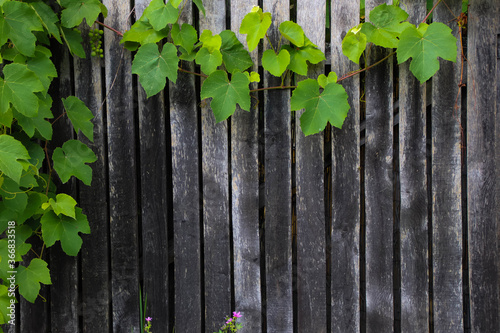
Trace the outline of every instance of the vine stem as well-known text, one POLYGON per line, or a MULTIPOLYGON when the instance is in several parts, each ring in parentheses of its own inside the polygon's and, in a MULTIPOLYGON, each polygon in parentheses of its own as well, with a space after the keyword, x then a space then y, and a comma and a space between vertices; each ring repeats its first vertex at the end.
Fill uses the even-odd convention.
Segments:
POLYGON ((396 51, 394 51, 387 56, 373 64, 369 66, 359 70, 353 72, 338 79, 337 82, 337 83, 350 77, 354 76, 370 69, 376 66, 389 58, 395 54, 396 54, 396 51))
POLYGON ((208 76, 204 74, 200 73, 198 73, 186 70, 182 68, 178 67, 178 70, 186 73, 202 77, 207 78, 208 78, 208 76))
POLYGON ((437 6, 442 0, 437 1, 436 3, 429 12, 423 20, 422 23, 426 22, 431 13, 432 13, 437 6))
POLYGON ((289 89, 294 89, 298 87, 296 86, 285 86, 281 85, 283 86, 277 86, 269 87, 254 89, 250 90, 250 92, 255 92, 268 90, 289 89))
POLYGON ((119 31, 99 21, 96 21, 94 22, 114 32, 120 36, 124 37, 123 36, 123 33, 122 33, 119 31))

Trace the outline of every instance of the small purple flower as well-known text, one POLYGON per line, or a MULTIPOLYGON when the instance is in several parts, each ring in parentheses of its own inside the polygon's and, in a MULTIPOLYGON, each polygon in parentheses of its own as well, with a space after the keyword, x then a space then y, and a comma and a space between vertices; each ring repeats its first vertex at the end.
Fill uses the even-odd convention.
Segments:
POLYGON ((226 324, 228 324, 234 319, 230 318, 226 321, 226 324))
POLYGON ((243 316, 239 313, 241 312, 233 312, 233 317, 239 318, 243 316))
POLYGON ((148 317, 144 319, 148 322, 149 322, 153 319, 150 317, 148 317))

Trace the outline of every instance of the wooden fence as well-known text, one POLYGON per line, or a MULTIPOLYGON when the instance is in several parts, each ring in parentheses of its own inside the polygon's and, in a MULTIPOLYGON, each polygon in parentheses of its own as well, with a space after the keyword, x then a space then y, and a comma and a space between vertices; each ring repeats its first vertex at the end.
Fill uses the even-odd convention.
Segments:
MULTIPOLYGON (((290 112, 290 91, 261 92, 251 112, 238 111, 229 120, 216 125, 211 111, 199 97, 200 81, 181 72, 176 84, 148 100, 131 72, 131 54, 119 45, 120 37, 108 30, 104 33, 105 59, 71 59, 66 50, 59 50, 61 76, 57 88, 62 98, 73 93, 86 102, 95 115, 95 143, 88 143, 100 159, 93 166, 92 187, 73 182, 64 189, 76 195, 90 222, 92 234, 83 236, 83 248, 78 258, 66 257, 57 244, 46 252, 53 284, 40 292, 47 301, 20 302, 17 328, 6 327, 8 332, 139 332, 139 290, 147 295, 147 315, 153 318, 153 333, 214 332, 234 310, 242 312, 243 332, 376 332, 500 332, 500 83, 500 4, 495 0, 471 0, 466 35, 463 87, 458 86, 461 79, 461 52, 456 63, 444 62, 434 78, 422 86, 409 72, 408 62, 398 66, 395 58, 343 83, 349 95, 351 109, 342 130, 331 129, 305 138, 298 127, 300 113, 290 112)), ((331 69, 342 75, 356 68, 341 52, 341 41, 347 30, 359 23, 359 0, 332 0, 330 15, 326 15, 326 0, 204 0, 206 18, 189 8, 184 11, 183 21, 198 20, 200 30, 208 28, 217 33, 225 29, 237 31, 244 15, 256 4, 273 15, 269 38, 276 41, 278 23, 295 18, 312 41, 325 51, 329 60, 311 69, 312 77, 331 69)), ((148 0, 104 0, 110 12, 105 23, 123 32, 144 10, 148 0)), ((433 20, 447 23, 458 38, 458 27, 448 8, 457 16, 461 11, 462 0, 447 0, 433 13, 433 20)), ((426 0, 400 0, 414 24, 426 16, 426 0)), ((388 52, 373 46, 366 60, 370 65, 388 52)), ((263 87, 275 85, 277 80, 255 67, 261 74, 263 87)), ((60 121, 59 139, 73 135, 68 125, 60 121)), ((366 14, 383 1, 366 0, 366 14)), ((61 112, 61 106, 55 105, 54 114, 61 112)))

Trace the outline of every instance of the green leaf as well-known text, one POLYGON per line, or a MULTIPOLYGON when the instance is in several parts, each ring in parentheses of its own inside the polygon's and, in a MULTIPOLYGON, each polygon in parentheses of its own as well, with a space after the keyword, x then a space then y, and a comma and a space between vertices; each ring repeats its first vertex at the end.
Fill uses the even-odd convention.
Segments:
POLYGON ((357 26, 350 29, 342 41, 342 48, 343 54, 349 58, 349 59, 359 65, 359 61, 361 54, 365 51, 367 43, 367 38, 365 34, 361 32, 362 23, 357 26))
POLYGON ((27 204, 25 208, 21 213, 20 211, 16 221, 19 224, 23 224, 26 220, 30 218, 34 215, 38 213, 43 202, 44 202, 48 199, 47 198, 44 194, 36 192, 29 192, 28 195, 28 200, 27 204))
POLYGON ((293 92, 291 100, 291 110, 296 111, 302 109, 306 109, 300 118, 300 123, 302 131, 306 136, 317 133, 324 129, 329 121, 335 127, 341 128, 348 111, 350 107, 347 101, 348 96, 344 89, 340 84, 334 83, 327 84, 324 90, 320 93, 320 87, 317 81, 312 79, 307 79, 300 82, 297 87, 293 92))
POLYGON ((306 46, 298 48, 291 47, 290 45, 284 45, 282 49, 286 49, 290 55, 290 62, 287 68, 298 74, 306 76, 308 69, 307 61, 313 64, 316 64, 326 59, 324 54, 322 51, 311 45, 306 46))
POLYGON ((35 258, 31 260, 29 267, 19 266, 17 269, 16 282, 19 286, 19 293, 27 300, 33 304, 39 292, 40 288, 40 282, 47 285, 51 284, 50 273, 47 267, 47 263, 41 259, 35 258))
POLYGON ((35 11, 39 18, 43 26, 47 31, 50 34, 60 43, 62 43, 60 34, 59 29, 56 23, 58 23, 59 19, 55 13, 50 6, 45 3, 41 1, 37 1, 29 4, 35 11))
POLYGON ((169 31, 168 27, 159 31, 154 29, 150 22, 146 19, 141 18, 140 20, 135 22, 132 26, 130 30, 126 31, 120 43, 124 43, 124 45, 128 50, 133 51, 137 50, 140 44, 156 43, 168 36, 169 31))
POLYGON ((260 77, 259 73, 254 72, 252 71, 249 76, 250 83, 251 82, 258 82, 256 83, 260 82, 260 77))
POLYGON ((296 23, 289 21, 285 21, 280 24, 279 29, 282 35, 296 46, 301 47, 306 45, 306 38, 302 28, 296 23))
POLYGON ((50 95, 46 95, 44 99, 41 95, 38 101, 38 113, 36 116, 32 116, 28 117, 20 113, 14 109, 13 114, 25 133, 31 138, 37 133, 43 138, 47 140, 51 140, 52 136, 52 124, 45 119, 50 119, 54 117, 51 111, 52 101, 50 95))
POLYGON ((61 6, 64 7, 61 14, 61 25, 67 28, 72 28, 79 25, 85 17, 87 23, 89 27, 94 23, 98 16, 101 12, 101 4, 99 0, 60 0, 61 6))
POLYGON ((398 38, 402 31, 412 25, 408 22, 401 22, 408 18, 408 14, 396 5, 391 5, 383 4, 376 7, 370 12, 369 17, 371 23, 367 22, 362 25, 361 32, 365 34, 367 38, 367 41, 386 48, 396 48, 398 44, 398 38))
POLYGON ((47 247, 51 247, 58 239, 61 243, 61 247, 66 254, 72 256, 76 256, 81 248, 82 240, 79 234, 80 233, 90 234, 90 229, 86 215, 83 214, 81 208, 75 207, 75 219, 64 215, 57 216, 53 211, 48 211, 41 217, 42 232, 43 240, 47 247))
POLYGON ((206 74, 209 75, 216 70, 218 66, 222 64, 222 55, 219 50, 215 50, 211 53, 208 48, 202 47, 198 52, 195 59, 196 63, 201 66, 201 70, 206 74))
POLYGON ((21 182, 20 181, 21 174, 23 170, 23 165, 22 161, 26 162, 30 157, 27 150, 21 142, 13 138, 12 136, 4 134, 5 135, 0 135, 0 171, 9 177, 17 183, 21 182))
POLYGON ((18 213, 23 212, 27 205, 28 199, 28 195, 20 187, 21 180, 17 182, 8 177, 4 177, 3 183, 0 189, 0 197, 2 197, 5 208, 18 213))
POLYGON ((154 29, 159 31, 167 26, 167 24, 176 22, 179 14, 178 6, 173 6, 170 2, 164 3, 164 0, 152 0, 148 6, 145 10, 143 15, 148 18, 150 23, 154 29))
POLYGON ((91 121, 94 117, 92 113, 82 101, 78 98, 74 96, 70 96, 67 98, 62 100, 64 107, 76 133, 80 130, 92 143, 93 141, 93 130, 94 126, 91 121))
POLYGON ((63 193, 61 193, 56 196, 56 200, 50 198, 48 202, 42 205, 42 208, 46 210, 48 207, 52 207, 53 210, 56 215, 62 214, 71 218, 76 219, 75 212, 75 207, 77 203, 72 197, 63 193))
POLYGON ((203 7, 202 0, 193 0, 193 3, 197 6, 198 10, 202 11, 202 12, 204 16, 206 15, 204 5, 203 7))
POLYGON ((196 29, 192 26, 190 24, 184 23, 180 29, 178 24, 174 24, 172 27, 171 33, 173 40, 174 44, 182 47, 187 53, 191 53, 194 48, 194 45, 198 40, 196 29))
POLYGON ((289 52, 285 49, 280 50, 278 56, 272 49, 268 49, 263 53, 262 60, 262 66, 273 75, 278 77, 281 76, 286 69, 290 62, 290 56, 289 52))
POLYGON ((232 73, 237 71, 241 72, 253 65, 253 62, 248 52, 244 48, 240 41, 236 37, 235 33, 229 30, 225 30, 220 33, 220 36, 222 40, 222 44, 220 49, 223 59, 225 65, 228 72, 232 73))
POLYGON ((61 148, 59 147, 55 149, 52 157, 53 161, 53 168, 58 174, 62 182, 65 183, 69 180, 71 176, 74 176, 81 180, 85 185, 90 185, 92 177, 92 169, 85 163, 92 163, 97 160, 96 155, 83 143, 77 140, 70 140, 65 142, 61 148))
POLYGON ((323 74, 321 74, 319 75, 317 80, 321 88, 325 88, 329 83, 336 83, 337 81, 337 76, 335 72, 330 72, 328 75, 328 77, 323 74))
POLYGON ((226 71, 219 70, 212 73, 203 83, 200 96, 203 99, 212 97, 211 107, 214 113, 216 121, 219 122, 225 120, 235 112, 237 103, 243 110, 250 111, 250 98, 249 79, 245 74, 238 72, 232 75, 231 81, 229 81, 226 71))
POLYGON ((4 79, 0 78, 0 113, 6 112, 10 103, 21 113, 27 116, 34 116, 37 114, 38 104, 38 98, 35 93, 43 90, 43 86, 42 84, 34 72, 28 69, 26 65, 12 63, 7 65, 3 68, 4 79))
POLYGON ((81 58, 85 58, 86 56, 85 52, 82 45, 83 40, 81 35, 82 34, 78 32, 73 30, 74 29, 66 28, 61 26, 60 29, 61 35, 66 43, 71 54, 77 56, 81 58))
POLYGON ((251 53, 257 46, 260 40, 260 39, 264 38, 267 31, 272 23, 271 14, 267 12, 263 13, 262 9, 258 6, 254 6, 251 11, 251 12, 246 15, 242 21, 239 31, 240 34, 247 34, 246 41, 247 41, 248 49, 251 53))
POLYGON ((167 76, 170 80, 175 83, 177 78, 178 64, 179 60, 176 47, 170 43, 166 43, 161 53, 159 52, 157 44, 147 44, 140 47, 134 59, 132 66, 132 73, 139 74, 139 80, 146 92, 148 97, 155 95, 165 87, 167 76))
MULTIPOLYGON (((11 319, 10 315, 11 313, 10 309, 11 303, 13 307, 17 302, 15 298, 15 294, 14 292, 12 296, 9 296, 9 291, 6 285, 0 285, 0 324, 4 324, 9 322, 11 319), (12 303, 11 302, 12 299, 15 303, 12 303)), ((1 332, 3 333, 3 329, 1 332)))
POLYGON ((7 39, 10 39, 16 48, 24 55, 31 56, 34 54, 35 48, 36 38, 32 31, 43 31, 43 27, 35 11, 28 4, 16 1, 11 1, 3 4, 3 15, 0 13, 0 46, 6 43, 7 39))
POLYGON ((203 47, 208 49, 209 52, 212 53, 216 51, 220 50, 222 43, 222 39, 220 35, 213 35, 212 31, 208 30, 204 30, 201 35, 199 40, 203 43, 203 47))
POLYGON ((412 57, 410 66, 410 70, 421 83, 425 82, 436 73, 439 68, 439 64, 438 57, 451 61, 456 62, 457 56, 457 39, 451 34, 451 29, 442 23, 435 22, 430 25, 424 23, 420 24, 418 29, 412 26, 402 32, 397 52, 398 63, 400 64, 412 57))
POLYGON ((54 65, 50 59, 52 54, 48 49, 42 46, 37 46, 34 57, 27 58, 27 63, 28 69, 32 70, 37 76, 44 87, 43 94, 46 95, 53 78, 57 77, 57 71, 54 65))

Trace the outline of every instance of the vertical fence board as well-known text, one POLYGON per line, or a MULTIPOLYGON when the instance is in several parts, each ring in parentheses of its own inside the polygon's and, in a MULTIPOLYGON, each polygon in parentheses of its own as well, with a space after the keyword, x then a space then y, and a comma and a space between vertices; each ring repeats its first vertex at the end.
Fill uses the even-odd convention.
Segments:
MULTIPOLYGON (((202 162, 203 184, 203 212, 204 234, 204 267, 206 331, 213 331, 218 329, 226 316, 231 314, 231 293, 230 236, 228 172, 228 122, 226 121, 216 124, 212 110, 207 106, 202 106, 202 162)), ((217 0, 204 3, 206 11, 205 18, 200 12, 200 30, 209 29, 216 35, 225 29, 225 0, 217 0)))
MULTIPOLYGON (((120 37, 113 32, 105 31, 104 38, 104 45, 106 84, 107 100, 106 98, 107 116, 109 178, 110 230, 111 248, 113 332, 129 332, 132 327, 134 332, 139 332, 139 314, 138 279, 139 275, 138 254, 138 215, 136 165, 136 142, 135 137, 136 127, 133 103, 132 78, 131 71, 131 57, 129 52, 119 45, 120 37)), ((104 3, 108 9, 108 15, 104 22, 120 31, 126 31, 129 27, 130 2, 128 0, 114 1, 105 0, 104 3)))
MULTIPOLYGON (((147 295, 147 311, 144 315, 155 318, 154 329, 163 332, 168 332, 168 298, 168 256, 168 236, 167 231, 168 209, 167 204, 168 194, 167 190, 168 176, 167 157, 165 118, 165 104, 162 91, 148 99, 143 87, 138 82, 139 136, 140 166, 140 187, 142 251, 142 274, 143 284, 142 293, 145 299, 147 295)), ((135 0, 137 20, 142 14, 143 10, 150 0, 135 0)))
MULTIPOLYGON (((333 129, 332 133, 332 221, 331 240, 332 244, 331 257, 331 329, 332 333, 360 332, 360 268, 359 259, 360 243, 360 138, 359 115, 360 110, 359 75, 341 82, 349 96, 348 101, 351 108, 341 130, 333 129)), ((339 76, 344 75, 356 69, 356 65, 343 55, 341 47, 342 40, 348 30, 359 23, 359 1, 351 1, 343 2, 333 1, 331 11, 331 67, 339 76)))
MULTIPOLYGON (((306 138, 300 128, 299 116, 305 111, 296 112, 296 181, 297 249, 297 326, 299 332, 326 332, 326 263, 325 242, 324 165, 324 132, 319 133, 306 138)), ((324 52, 325 48, 325 40, 326 4, 324 0, 298 0, 297 5, 297 22, 304 30, 305 35, 324 52)), ((324 71, 324 62, 309 68, 308 77, 315 78, 324 71)), ((297 78, 298 81, 305 78, 297 78)))
MULTIPOLYGON (((434 332, 460 332, 464 330, 462 288, 462 223, 461 154, 461 127, 460 120, 461 116, 460 101, 457 97, 459 92, 461 50, 458 49, 457 60, 456 64, 446 61, 440 60, 440 69, 432 79, 432 116, 431 120, 432 132, 432 234, 433 303, 434 332)), ((450 26, 453 30, 453 34, 458 37, 458 26, 446 6, 439 5, 434 12, 432 20, 442 22, 450 26)), ((462 0, 446 1, 455 15, 461 11, 462 0)), ((457 41, 458 48, 461 42, 457 41)))
MULTIPOLYGON (((393 94, 392 69, 393 59, 390 58, 366 73, 365 89, 366 93, 365 188, 366 226, 366 332, 392 332, 394 316, 393 295, 393 119, 393 94)), ((389 51, 373 45, 367 58, 367 65, 372 64, 388 55, 389 51)), ((378 5, 385 1, 366 0, 366 13, 378 5)))
MULTIPOLYGON (((109 307, 110 289, 109 279, 110 275, 109 268, 109 246, 108 209, 107 166, 105 127, 105 120, 103 106, 101 67, 103 60, 96 57, 90 57, 86 59, 74 58, 75 82, 75 95, 81 99, 93 113, 94 135, 92 143, 80 133, 78 136, 80 140, 88 145, 97 156, 97 161, 91 165, 92 171, 92 182, 90 187, 82 184, 79 188, 79 203, 87 217, 91 230, 91 235, 82 237, 83 241, 81 253, 81 278, 82 292, 81 299, 82 305, 81 309, 83 332, 94 332, 99 331, 108 332, 111 324, 109 307)), ((81 25, 82 35, 87 36, 89 29, 85 23, 81 25)), ((90 46, 86 42, 86 52, 90 55, 90 46)))
MULTIPOLYGON (((405 332, 426 332, 429 328, 429 295, 428 250, 428 217, 426 151, 426 109, 425 84, 421 85, 409 70, 409 60, 399 66, 399 127, 400 191, 401 195, 400 220, 401 295, 401 330, 405 332)), ((414 1, 402 1, 401 6, 410 14, 408 22, 418 25, 426 16, 426 0, 414 1)))
MULTIPOLYGON (((171 140, 172 150, 172 171, 174 240, 175 318, 175 327, 177 332, 202 332, 202 309, 200 229, 200 185, 199 172, 200 168, 198 139, 199 135, 198 120, 198 114, 196 102, 196 92, 194 75, 178 72, 177 84, 169 83, 171 140)), ((179 23, 192 23, 192 10, 186 5, 179 23)), ((193 71, 194 67, 191 63, 183 62, 179 65, 188 70, 193 71)))
MULTIPOLYGON (((293 332, 292 273, 291 202, 291 134, 289 92, 276 90, 264 92, 264 134, 265 146, 264 150, 265 184, 265 235, 266 279, 266 316, 268 332, 293 332)), ((273 22, 268 32, 272 45, 278 45, 279 35, 278 27, 281 22, 289 20, 289 2, 281 0, 263 0, 263 10, 272 14, 273 22)), ((264 77, 264 88, 281 85, 281 80, 265 72, 264 77)), ((265 49, 270 48, 269 44, 265 42, 265 49)))
MULTIPOLYGON (((231 119, 232 214, 233 232, 235 311, 241 311, 242 316, 241 320, 243 327, 242 332, 258 332, 262 331, 261 307, 260 241, 259 236, 259 184, 258 151, 258 110, 256 104, 252 98, 252 109, 247 113, 238 107, 231 119)), ((238 33, 241 22, 246 14, 250 12, 253 5, 257 5, 257 1, 239 0, 231 3, 231 30, 235 32, 241 43, 246 46, 245 36, 238 33)), ((257 61, 257 48, 251 54, 253 61, 257 61)), ((250 70, 258 71, 255 67, 250 70)), ((256 88, 255 83, 251 87, 256 88)))
POLYGON ((498 199, 495 195, 498 191, 500 184, 496 177, 496 158, 500 153, 498 142, 498 108, 495 94, 497 91, 496 86, 497 36, 499 32, 499 9, 498 2, 493 0, 472 1, 469 9, 468 32, 468 86, 467 145, 469 252, 471 310, 472 332, 500 332, 500 319, 499 290, 500 286, 498 252, 498 231, 499 226, 498 199))

